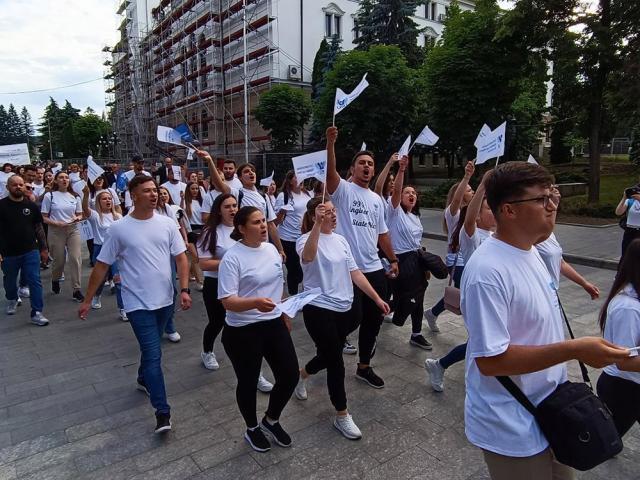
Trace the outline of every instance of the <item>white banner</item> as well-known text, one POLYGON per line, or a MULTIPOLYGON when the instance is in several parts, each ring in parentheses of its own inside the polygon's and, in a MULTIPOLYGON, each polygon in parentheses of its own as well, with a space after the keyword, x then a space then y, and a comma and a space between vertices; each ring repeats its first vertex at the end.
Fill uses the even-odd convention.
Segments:
POLYGON ((275 309, 281 313, 293 319, 299 311, 306 305, 322 294, 321 288, 317 287, 289 297, 280 303, 276 304, 275 309))
POLYGON ((71 185, 73 191, 77 193, 80 197, 83 197, 83 190, 86 186, 86 182, 82 180, 79 180, 71 185))
POLYGON ((174 129, 164 126, 157 126, 157 139, 162 142, 168 143, 180 146, 184 146, 182 141, 182 137, 180 133, 174 129))
POLYGON ((87 160, 88 172, 87 170, 88 177, 92 184, 94 183, 97 178, 104 174, 105 170, 101 167, 94 161, 92 156, 88 156, 87 160))
POLYGON ((503 156, 505 148, 505 143, 506 121, 488 135, 481 139, 481 145, 477 150, 476 165, 482 164, 487 160, 493 158, 503 156))
POLYGON ((415 144, 419 144, 431 146, 435 145, 438 142, 439 138, 428 126, 425 126, 421 133, 418 136, 414 142, 415 144))
POLYGON ((80 236, 82 241, 86 241, 94 238, 94 234, 90 223, 86 220, 79 222, 79 224, 80 236))
POLYGON ((292 158, 294 170, 299 183, 301 183, 308 178, 315 178, 322 182, 326 182, 327 158, 327 151, 324 150, 292 158))
POLYGON ((398 152, 399 159, 400 159, 405 156, 409 156, 408 155, 411 145, 411 135, 409 135, 403 144, 400 148, 398 152))
POLYGON ((180 181, 182 180, 181 167, 177 166, 172 166, 172 169, 174 180, 180 181))
POLYGON ((366 151, 367 149, 367 145, 364 141, 361 146, 360 152, 361 151, 366 151))
POLYGON ((275 171, 272 171, 271 175, 269 177, 263 178, 260 182, 260 186, 262 186, 269 187, 271 184, 273 180, 275 171))
POLYGON ((187 159, 188 160, 192 160, 194 157, 194 155, 195 153, 197 151, 191 148, 188 148, 187 159))
POLYGON ((6 145, 0 146, 0 164, 8 163, 14 165, 25 165, 31 163, 29 155, 28 145, 25 143, 20 144, 6 145))
POLYGON ((537 165, 538 163, 532 155, 530 154, 527 160, 527 163, 535 164, 537 165))
POLYGON ((341 112, 343 110, 361 94, 369 85, 366 79, 367 73, 365 73, 361 81, 352 92, 347 94, 339 88, 336 89, 336 94, 334 108, 334 116, 341 112))
POLYGON ((478 148, 482 145, 482 139, 491 133, 491 129, 490 128, 487 124, 483 124, 483 125, 475 141, 474 140, 474 145, 477 149, 478 148))

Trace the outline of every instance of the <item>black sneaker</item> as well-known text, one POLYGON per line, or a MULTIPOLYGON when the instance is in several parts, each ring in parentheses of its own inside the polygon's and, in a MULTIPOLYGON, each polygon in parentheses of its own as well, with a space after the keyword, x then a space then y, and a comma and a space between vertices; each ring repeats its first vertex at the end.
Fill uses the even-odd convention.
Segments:
POLYGON ((137 379, 137 389, 141 391, 147 395, 148 396, 150 396, 150 393, 146 385, 142 379, 137 379))
POLYGON ((374 388, 380 389, 384 387, 384 381, 377 375, 375 373, 371 367, 364 368, 357 368, 356 374, 356 378, 367 383, 374 388))
POLYGON ((428 341, 421 335, 417 335, 413 336, 412 334, 410 341, 410 344, 416 346, 425 350, 432 350, 432 344, 428 341))
POLYGON ((266 417, 263 418, 260 424, 261 430, 276 442, 279 446, 284 447, 290 447, 292 443, 291 437, 287 434, 281 426, 279 422, 275 422, 274 424, 267 423, 266 417))
POLYGON ((60 282, 58 281, 52 281, 52 292, 55 294, 59 294, 61 289, 60 288, 60 282))
POLYGON ((154 432, 158 434, 170 431, 171 430, 170 413, 156 413, 157 424, 154 432))
POLYGON ((80 290, 75 290, 72 296, 73 300, 74 300, 79 303, 82 303, 85 299, 84 295, 82 294, 80 290))
POLYGON ((254 450, 260 452, 265 452, 269 451, 271 447, 270 443, 259 426, 252 429, 247 429, 244 435, 245 439, 254 450))

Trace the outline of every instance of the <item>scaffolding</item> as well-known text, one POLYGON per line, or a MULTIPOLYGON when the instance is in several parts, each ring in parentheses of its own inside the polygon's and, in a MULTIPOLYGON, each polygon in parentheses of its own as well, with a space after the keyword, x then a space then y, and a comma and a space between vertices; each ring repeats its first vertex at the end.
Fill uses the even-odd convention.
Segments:
POLYGON ((263 150, 269 137, 251 115, 262 91, 270 88, 274 75, 273 54, 278 50, 274 47, 271 21, 275 20, 271 0, 160 0, 151 11, 152 23, 147 31, 136 24, 134 14, 136 0, 122 0, 116 11, 122 16, 120 41, 111 49, 110 71, 105 77, 106 98, 114 128, 120 139, 116 150, 118 157, 124 160, 135 154, 154 157, 166 154, 185 155, 185 150, 170 146, 157 144, 155 134, 158 125, 173 126, 186 122, 200 143, 214 153, 239 159, 248 158, 249 153, 263 150))

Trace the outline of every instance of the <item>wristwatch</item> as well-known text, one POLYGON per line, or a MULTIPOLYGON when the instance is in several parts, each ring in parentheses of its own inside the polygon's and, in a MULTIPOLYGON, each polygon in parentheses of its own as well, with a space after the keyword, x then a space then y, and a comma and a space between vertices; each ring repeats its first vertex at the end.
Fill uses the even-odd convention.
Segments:
POLYGON ((186 293, 190 295, 191 293, 190 288, 182 288, 181 291, 181 293, 186 293))

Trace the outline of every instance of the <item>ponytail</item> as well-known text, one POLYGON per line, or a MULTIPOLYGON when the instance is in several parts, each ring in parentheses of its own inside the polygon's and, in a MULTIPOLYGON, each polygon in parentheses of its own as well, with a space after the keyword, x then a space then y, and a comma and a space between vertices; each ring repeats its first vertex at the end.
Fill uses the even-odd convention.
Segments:
POLYGON ((318 206, 322 203, 322 197, 318 196, 313 198, 307 202, 306 210, 303 216, 301 227, 302 234, 308 233, 313 228, 315 221, 315 211, 318 206))

